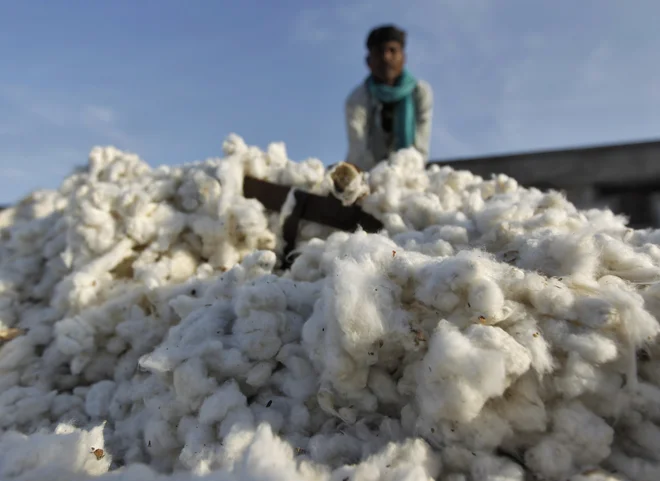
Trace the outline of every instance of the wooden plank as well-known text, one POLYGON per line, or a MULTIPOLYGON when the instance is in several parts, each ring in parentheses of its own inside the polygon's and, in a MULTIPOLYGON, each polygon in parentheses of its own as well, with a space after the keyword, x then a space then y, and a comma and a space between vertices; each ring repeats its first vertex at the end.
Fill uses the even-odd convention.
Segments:
MULTIPOLYGON (((282 232, 284 243, 281 261, 281 269, 288 269, 294 261, 294 253, 300 220, 306 220, 335 228, 343 231, 354 232, 360 225, 366 232, 375 233, 383 228, 382 223, 372 216, 366 213, 358 206, 345 206, 333 196, 321 196, 301 190, 296 190, 294 194, 295 198, 295 205, 293 210, 284 221, 282 232)), ((251 177, 244 177, 243 192, 244 197, 255 199, 262 203, 267 210, 279 212, 283 207, 291 187, 282 186, 251 177)))
MULTIPOLYGON (((301 210, 300 215, 301 219, 321 224, 345 231, 354 231, 359 225, 367 232, 376 232, 383 228, 382 223, 372 216, 363 211, 359 206, 343 206, 340 201, 333 196, 321 196, 307 192, 300 191, 299 201, 305 201, 305 208, 301 210)), ((259 200, 266 209, 279 212, 287 197, 290 187, 275 184, 251 177, 244 177, 243 193, 246 198, 253 198, 259 200)))

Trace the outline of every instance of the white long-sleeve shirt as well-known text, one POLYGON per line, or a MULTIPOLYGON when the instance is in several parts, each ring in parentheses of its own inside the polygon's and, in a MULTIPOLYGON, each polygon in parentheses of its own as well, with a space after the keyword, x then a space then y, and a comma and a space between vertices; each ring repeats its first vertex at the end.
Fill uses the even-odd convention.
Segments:
MULTIPOLYGON (((394 134, 384 131, 381 121, 382 104, 371 96, 364 81, 352 91, 345 102, 345 117, 349 146, 346 161, 354 164, 364 170, 368 170, 372 168, 379 162, 388 158, 391 153, 396 151, 394 134)), ((433 93, 430 85, 426 81, 418 80, 418 84, 413 93, 416 105, 416 131, 414 147, 421 153, 426 161, 429 155, 433 107, 433 93)))

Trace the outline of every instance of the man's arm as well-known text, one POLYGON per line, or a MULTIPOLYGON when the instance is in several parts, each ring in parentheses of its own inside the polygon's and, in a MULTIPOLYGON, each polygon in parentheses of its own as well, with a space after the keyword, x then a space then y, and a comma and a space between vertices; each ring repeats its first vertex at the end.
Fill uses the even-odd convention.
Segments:
POLYGON ((359 101, 358 95, 354 93, 346 100, 345 107, 345 119, 348 141, 348 153, 346 161, 362 168, 369 163, 369 156, 367 132, 368 124, 368 116, 367 107, 364 102, 359 101))
POLYGON ((418 85, 417 100, 417 123, 415 139, 415 147, 423 156, 425 161, 428 161, 430 149, 432 127, 433 107, 433 93, 430 85, 424 81, 419 81, 418 85))

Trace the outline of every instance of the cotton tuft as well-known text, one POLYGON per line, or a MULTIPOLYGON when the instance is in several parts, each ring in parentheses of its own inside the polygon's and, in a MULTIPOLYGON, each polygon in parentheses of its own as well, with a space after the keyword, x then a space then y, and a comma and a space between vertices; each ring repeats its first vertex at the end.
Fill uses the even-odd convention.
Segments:
POLYGON ((104 480, 442 481, 655 481, 660 478, 660 231, 629 229, 624 219, 608 210, 579 210, 560 193, 524 188, 504 174, 485 179, 449 165, 426 167, 415 149, 403 149, 365 173, 343 162, 327 170, 319 159, 290 160, 284 143, 273 143, 262 151, 232 133, 222 145, 224 157, 153 169, 136 155, 110 147, 94 147, 86 165, 71 173, 57 190, 36 191, 0 214, 0 478, 10 480, 104 480), (380 232, 344 232, 301 219, 293 265, 282 270, 282 224, 296 204, 290 193, 281 212, 269 212, 259 200, 244 198, 243 180, 247 176, 334 198, 345 206, 357 205, 383 223, 380 232))

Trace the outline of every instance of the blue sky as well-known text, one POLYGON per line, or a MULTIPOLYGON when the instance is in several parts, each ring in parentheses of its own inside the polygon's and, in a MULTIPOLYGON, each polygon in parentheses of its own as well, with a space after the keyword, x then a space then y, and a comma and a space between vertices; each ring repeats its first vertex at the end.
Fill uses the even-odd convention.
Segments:
POLYGON ((660 4, 657 0, 463 0, 353 1, 253 0, 141 1, 0 0, 0 203, 12 202, 36 188, 54 188, 76 164, 85 163, 92 146, 111 144, 138 154, 152 165, 181 163, 221 155, 221 143, 232 131, 264 149, 270 141, 285 141, 292 160, 317 157, 329 163, 342 159, 346 149, 343 116, 343 98, 365 75, 363 42, 368 29, 377 24, 394 20, 409 31, 409 68, 433 85, 436 100, 431 157, 440 159, 516 151, 656 138, 660 138, 660 34, 657 26, 660 4))

